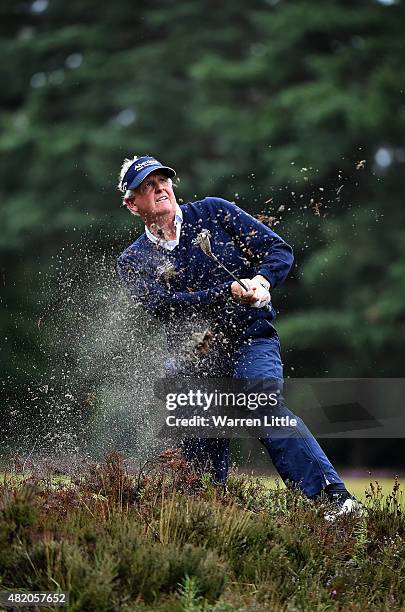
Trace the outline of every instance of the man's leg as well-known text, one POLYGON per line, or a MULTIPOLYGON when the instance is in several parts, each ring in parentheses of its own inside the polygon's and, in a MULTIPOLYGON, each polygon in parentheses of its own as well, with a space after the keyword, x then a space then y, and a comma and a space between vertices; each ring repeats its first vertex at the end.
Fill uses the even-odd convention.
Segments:
POLYGON ((221 484, 225 484, 228 475, 230 439, 221 438, 215 439, 211 438, 188 438, 182 441, 181 448, 186 459, 200 475, 207 472, 211 474, 215 482, 221 484))
MULTIPOLYGON (((210 473, 217 484, 225 484, 228 476, 230 445, 230 440, 225 438, 184 438, 181 442, 180 446, 185 458, 199 474, 210 473)), ((223 373, 224 364, 220 370, 214 369, 213 365, 217 362, 221 363, 220 359, 215 353, 210 359, 200 361, 197 368, 194 364, 186 362, 181 362, 175 359, 168 360, 165 365, 167 375, 179 380, 183 377, 186 379, 192 378, 197 379, 201 374, 202 370, 209 372, 213 377, 223 373)))
MULTIPOLYGON (((267 407, 266 411, 268 415, 283 416, 288 416, 297 420, 297 426, 286 427, 282 429, 282 436, 279 428, 276 435, 270 434, 260 440, 267 450, 276 468, 284 482, 288 482, 298 487, 309 497, 313 497, 327 487, 339 491, 345 491, 344 484, 318 443, 300 418, 293 414, 281 400, 276 407, 267 407)), ((236 355, 234 370, 234 377, 242 379, 278 379, 282 385, 283 374, 278 336, 274 334, 271 338, 259 338, 247 340, 239 348, 236 355)))

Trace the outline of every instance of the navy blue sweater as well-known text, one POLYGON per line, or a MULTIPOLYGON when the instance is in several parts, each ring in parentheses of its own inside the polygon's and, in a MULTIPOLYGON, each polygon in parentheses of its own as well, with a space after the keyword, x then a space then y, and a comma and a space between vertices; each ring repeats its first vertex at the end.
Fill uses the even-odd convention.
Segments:
POLYGON ((210 232, 212 250, 219 260, 240 278, 251 278, 258 273, 267 278, 273 288, 283 282, 291 267, 293 260, 292 249, 275 232, 229 201, 213 197, 207 197, 202 200, 182 205, 183 221, 178 245, 171 251, 155 245, 144 234, 125 250, 117 259, 117 272, 128 288, 132 299, 168 325, 169 333, 171 326, 194 316, 203 317, 209 325, 218 327, 227 335, 234 338, 242 335, 257 321, 261 321, 260 327, 273 327, 270 323, 276 315, 275 310, 267 311, 236 303, 231 297, 230 286, 233 280, 227 273, 201 251, 198 246, 193 245, 193 241, 201 230, 206 229, 210 232))

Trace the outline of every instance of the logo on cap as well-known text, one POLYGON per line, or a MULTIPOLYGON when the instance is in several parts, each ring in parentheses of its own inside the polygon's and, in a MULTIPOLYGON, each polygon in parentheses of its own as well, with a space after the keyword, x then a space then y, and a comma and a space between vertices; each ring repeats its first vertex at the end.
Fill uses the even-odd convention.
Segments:
POLYGON ((135 165, 134 167, 133 165, 134 170, 140 170, 145 167, 147 166, 159 164, 159 162, 155 159, 150 159, 135 165))

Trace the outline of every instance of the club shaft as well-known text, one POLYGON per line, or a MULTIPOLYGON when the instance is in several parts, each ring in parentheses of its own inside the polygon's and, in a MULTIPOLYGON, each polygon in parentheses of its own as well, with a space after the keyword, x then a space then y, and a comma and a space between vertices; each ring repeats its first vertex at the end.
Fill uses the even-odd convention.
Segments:
MULTIPOLYGON (((241 280, 222 263, 212 252, 210 248, 209 251, 205 250, 204 249, 204 253, 210 257, 212 259, 221 267, 246 291, 250 290, 249 289, 241 280)), ((268 304, 262 308, 269 313, 271 310, 271 306, 272 305, 268 304)))
POLYGON ((211 253, 211 256, 217 264, 221 267, 237 282, 238 282, 241 287, 246 291, 250 290, 249 289, 240 279, 223 264, 219 261, 215 255, 211 253))

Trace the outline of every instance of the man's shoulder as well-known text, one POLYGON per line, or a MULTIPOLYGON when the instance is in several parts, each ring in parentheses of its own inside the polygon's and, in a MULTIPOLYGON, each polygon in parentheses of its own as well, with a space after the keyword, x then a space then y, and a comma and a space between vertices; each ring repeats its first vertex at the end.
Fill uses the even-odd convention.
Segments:
POLYGON ((117 258, 117 264, 119 265, 129 260, 133 261, 139 257, 139 255, 143 253, 148 246, 148 240, 145 233, 144 233, 138 238, 123 251, 117 258))
POLYGON ((186 217, 195 215, 199 217, 214 216, 224 211, 228 211, 235 208, 235 204, 234 203, 222 198, 214 196, 207 196, 199 200, 180 205, 180 207, 183 213, 186 217))

